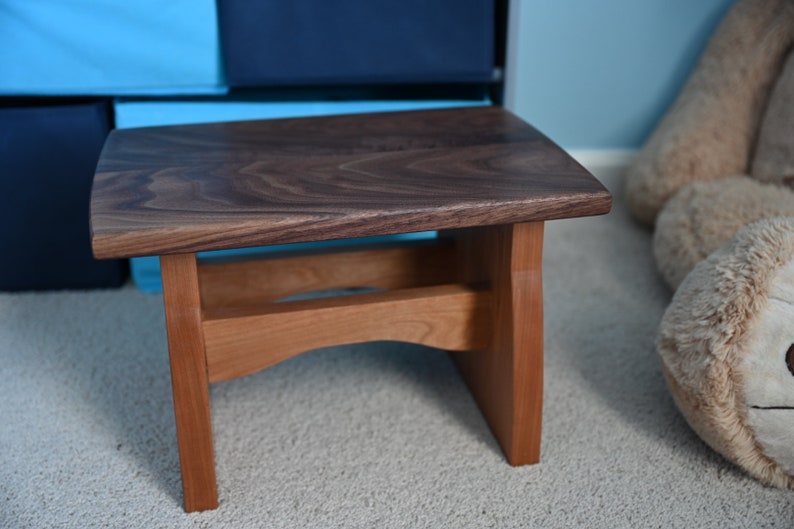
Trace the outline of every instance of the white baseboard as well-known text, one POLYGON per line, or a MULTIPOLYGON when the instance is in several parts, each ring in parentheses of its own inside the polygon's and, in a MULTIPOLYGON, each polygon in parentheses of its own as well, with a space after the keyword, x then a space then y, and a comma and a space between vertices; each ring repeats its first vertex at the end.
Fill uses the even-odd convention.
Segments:
POLYGON ((572 149, 568 151, 570 155, 591 172, 597 176, 620 173, 626 169, 632 162, 636 156, 638 151, 635 149, 572 149))

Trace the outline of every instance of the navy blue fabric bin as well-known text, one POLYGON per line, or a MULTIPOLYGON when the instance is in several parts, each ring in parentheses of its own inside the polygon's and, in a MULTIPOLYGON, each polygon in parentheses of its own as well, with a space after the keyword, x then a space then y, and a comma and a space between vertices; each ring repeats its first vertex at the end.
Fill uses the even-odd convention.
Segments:
POLYGON ((410 83, 478 83, 492 81, 494 65, 495 15, 494 0, 296 0, 284 1, 218 0, 220 37, 228 85, 235 87, 307 85, 410 83))
POLYGON ((89 202, 92 179, 102 146, 111 127, 110 106, 106 101, 59 102, 47 105, 44 101, 24 101, 6 100, 0 107, 0 290, 9 291, 104 287, 118 286, 125 280, 125 261, 99 261, 94 259, 90 247, 89 222, 89 202))

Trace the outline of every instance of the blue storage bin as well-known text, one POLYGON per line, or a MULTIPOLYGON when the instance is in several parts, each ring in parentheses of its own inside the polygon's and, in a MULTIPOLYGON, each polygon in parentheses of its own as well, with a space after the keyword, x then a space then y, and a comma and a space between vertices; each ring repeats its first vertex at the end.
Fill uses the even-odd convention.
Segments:
POLYGON ((11 100, 0 103, 0 289, 9 291, 120 286, 126 276, 126 261, 95 261, 90 247, 89 214, 90 191, 95 168, 104 141, 110 129, 110 106, 107 101, 74 103, 62 102, 46 105, 43 101, 23 102, 11 100))
POLYGON ((270 119, 378 112, 418 110, 490 105, 490 98, 476 99, 430 100, 302 101, 291 101, 199 100, 177 100, 169 101, 118 99, 114 102, 116 128, 128 128, 167 125, 189 124, 260 119, 270 119))
MULTIPOLYGON (((263 119, 387 111, 393 111, 490 105, 488 98, 478 100, 344 101, 257 102, 253 101, 174 101, 162 102, 152 101, 118 100, 114 103, 117 128, 201 123, 250 119, 263 119)), ((322 248, 341 244, 379 242, 386 240, 425 238, 435 237, 435 232, 362 239, 274 246, 270 247, 207 253, 202 255, 224 255, 255 252, 278 252, 290 249, 322 248)), ((147 292, 160 292, 162 288, 158 257, 131 258, 131 269, 133 280, 140 290, 147 292)))
POLYGON ((252 2, 248 0, 223 0, 218 3, 220 37, 228 84, 233 87, 262 86, 405 83, 490 82, 493 76, 495 40, 495 0, 348 0, 300 0, 280 2, 252 2))
POLYGON ((129 94, 151 95, 174 94, 212 94, 225 92, 219 46, 215 0, 209 0, 42 0, 20 1, 1 2, 0 16, 0 95, 75 95, 98 94, 108 95, 129 94))

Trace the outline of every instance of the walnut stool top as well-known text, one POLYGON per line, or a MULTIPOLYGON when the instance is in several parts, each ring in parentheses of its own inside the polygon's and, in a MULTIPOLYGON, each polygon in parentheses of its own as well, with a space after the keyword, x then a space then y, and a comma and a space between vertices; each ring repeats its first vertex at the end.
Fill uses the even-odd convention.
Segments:
POLYGON ((611 194, 569 155, 535 129, 507 111, 497 107, 470 108, 238 122, 116 130, 110 134, 99 161, 91 197, 91 229, 94 254, 101 259, 178 253, 523 222, 604 214, 611 208, 611 194))

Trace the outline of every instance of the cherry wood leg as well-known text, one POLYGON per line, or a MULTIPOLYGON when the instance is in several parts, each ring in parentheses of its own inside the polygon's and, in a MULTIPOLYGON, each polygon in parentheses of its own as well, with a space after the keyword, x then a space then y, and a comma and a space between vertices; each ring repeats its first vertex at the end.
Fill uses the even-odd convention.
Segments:
MULTIPOLYGON (((271 304, 268 284, 258 285, 245 281, 249 288, 255 286, 265 298, 265 305, 253 305, 230 287, 209 294, 242 272, 269 264, 222 265, 214 270, 197 264, 195 253, 160 257, 185 508, 187 512, 214 509, 218 506, 208 388, 209 382, 244 376, 306 350, 326 345, 391 338, 464 351, 452 353, 490 426, 512 466, 539 462, 543 383, 543 328, 542 265, 543 222, 467 229, 450 233, 456 244, 441 246, 446 250, 403 254, 404 250, 361 253, 357 256, 374 267, 373 278, 398 290, 345 298, 271 304), (418 287, 433 282, 435 275, 415 272, 426 268, 403 264, 407 254, 425 263, 450 262, 444 254, 456 255, 462 283, 418 287), (373 325, 344 326, 345 322, 360 322, 365 314, 381 314, 373 325), (394 260, 407 269, 394 277, 394 260), (331 322, 324 326, 311 324, 314 320, 331 322), (209 299, 202 300, 202 289, 209 299)), ((337 286, 334 278, 322 282, 337 286)), ((320 266, 313 260, 303 265, 320 266)))
POLYGON ((454 353, 452 354, 510 464, 517 465, 537 463, 540 457, 543 385, 543 313, 542 272, 543 222, 537 222, 472 229, 455 233, 458 244, 464 281, 490 281, 494 297, 493 324, 494 333, 491 347, 487 351, 454 353))
POLYGON ((160 257, 171 370, 173 395, 185 507, 188 512, 214 509, 218 505, 210 412, 206 360, 201 318, 201 309, 196 258, 194 254, 180 254, 160 257))

